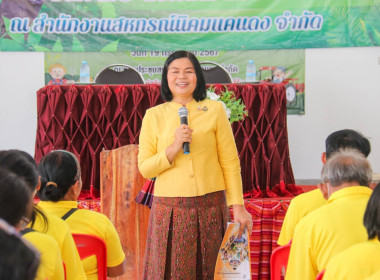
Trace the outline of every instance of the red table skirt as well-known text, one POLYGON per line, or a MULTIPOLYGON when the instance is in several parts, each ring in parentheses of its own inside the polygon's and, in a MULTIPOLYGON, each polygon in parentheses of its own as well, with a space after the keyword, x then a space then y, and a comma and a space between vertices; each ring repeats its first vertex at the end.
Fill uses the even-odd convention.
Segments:
MULTIPOLYGON (((268 198, 262 199, 245 199, 245 206, 248 212, 252 215, 253 221, 253 230, 250 241, 251 257, 251 264, 252 280, 261 280, 270 279, 270 259, 271 253, 277 246, 278 248, 277 242, 283 221, 290 202, 291 198, 274 199, 268 198)), ((100 201, 96 200, 79 201, 79 208, 94 210, 100 212, 101 208, 100 201)))
POLYGON ((245 200, 245 206, 246 208, 252 216, 253 220, 253 230, 250 241, 251 257, 251 266, 252 280, 257 279, 261 280, 270 279, 270 257, 273 250, 278 247, 277 242, 285 215, 290 203, 291 198, 287 198, 283 199, 251 199, 245 200))

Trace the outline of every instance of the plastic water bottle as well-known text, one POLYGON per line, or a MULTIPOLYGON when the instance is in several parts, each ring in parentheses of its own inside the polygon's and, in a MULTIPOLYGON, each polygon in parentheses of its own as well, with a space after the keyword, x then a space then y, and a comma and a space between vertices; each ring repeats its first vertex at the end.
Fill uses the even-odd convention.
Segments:
POLYGON ((256 80, 256 68, 255 64, 253 60, 249 60, 246 69, 246 82, 255 82, 256 80))
POLYGON ((88 64, 87 61, 82 61, 82 64, 80 68, 80 83, 89 83, 90 81, 90 69, 88 64))

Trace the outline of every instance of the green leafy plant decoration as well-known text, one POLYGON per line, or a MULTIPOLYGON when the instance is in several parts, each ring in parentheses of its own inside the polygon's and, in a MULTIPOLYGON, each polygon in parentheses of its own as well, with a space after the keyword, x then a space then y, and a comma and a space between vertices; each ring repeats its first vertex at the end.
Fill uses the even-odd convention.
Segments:
POLYGON ((216 100, 221 101, 224 103, 227 115, 231 124, 235 122, 241 121, 245 119, 248 115, 248 112, 245 105, 242 101, 241 99, 237 99, 233 91, 228 90, 228 88, 224 86, 224 90, 221 90, 219 94, 215 94, 215 90, 212 86, 208 88, 207 97, 208 98, 212 100, 216 100))

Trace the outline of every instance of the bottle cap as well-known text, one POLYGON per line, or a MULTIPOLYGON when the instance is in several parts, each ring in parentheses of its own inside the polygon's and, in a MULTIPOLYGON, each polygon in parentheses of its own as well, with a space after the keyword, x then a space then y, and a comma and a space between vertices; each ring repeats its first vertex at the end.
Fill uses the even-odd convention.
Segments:
POLYGON ((82 63, 87 64, 87 61, 82 61, 82 63))
POLYGON ((250 63, 251 63, 255 62, 252 60, 247 61, 250 63))

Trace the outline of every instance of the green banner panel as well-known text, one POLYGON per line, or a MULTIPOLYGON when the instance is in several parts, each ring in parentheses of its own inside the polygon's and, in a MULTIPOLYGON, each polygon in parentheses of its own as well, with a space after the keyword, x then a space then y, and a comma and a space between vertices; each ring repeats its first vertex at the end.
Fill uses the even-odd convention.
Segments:
POLYGON ((99 52, 117 52, 139 50, 147 50, 167 51, 180 49, 195 50, 252 50, 287 49, 368 46, 378 46, 380 42, 380 0, 331 0, 327 1, 307 0, 173 0, 0 0, 0 26, 1 30, 0 51, 99 52))
MULTIPOLYGON (((234 83, 242 83, 246 82, 246 68, 249 60, 253 60, 256 68, 256 83, 265 81, 283 83, 287 89, 287 104, 288 114, 304 114, 305 78, 305 52, 302 48, 293 50, 261 50, 239 51, 221 51, 217 50, 191 51, 196 55, 200 62, 204 62, 209 61, 214 62, 224 67, 231 76, 234 83)), ((163 65, 170 51, 144 51, 140 50, 128 52, 106 52, 102 53, 88 52, 84 53, 62 52, 45 52, 45 84, 79 83, 80 67, 83 61, 87 61, 90 69, 90 81, 94 82, 96 76, 101 70, 110 65, 117 64, 126 65, 134 68, 143 76, 145 83, 154 84, 160 84, 163 65)))

